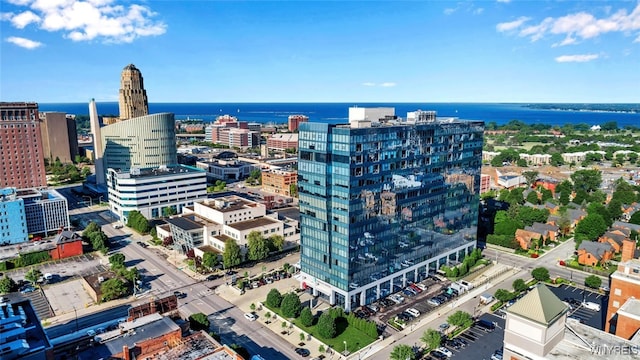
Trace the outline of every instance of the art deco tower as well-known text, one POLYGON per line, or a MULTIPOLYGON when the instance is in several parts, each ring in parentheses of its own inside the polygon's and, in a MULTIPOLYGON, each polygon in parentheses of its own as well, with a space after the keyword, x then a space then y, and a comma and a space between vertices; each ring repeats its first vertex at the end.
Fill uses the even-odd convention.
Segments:
POLYGON ((125 120, 149 114, 148 107, 148 103, 146 91, 144 88, 143 79, 142 75, 139 69, 132 64, 128 64, 123 70, 121 76, 121 87, 119 93, 119 104, 120 120, 125 120))

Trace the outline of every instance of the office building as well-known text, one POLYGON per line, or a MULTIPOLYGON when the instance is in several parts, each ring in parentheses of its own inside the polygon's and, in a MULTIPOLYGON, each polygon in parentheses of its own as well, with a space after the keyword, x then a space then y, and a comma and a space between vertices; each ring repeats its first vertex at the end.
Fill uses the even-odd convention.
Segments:
POLYGON ((41 135, 43 143, 43 154, 52 164, 57 158, 63 163, 71 163, 75 160, 75 156, 79 154, 75 120, 72 118, 67 118, 66 113, 58 112, 40 112, 39 115, 41 122, 41 135))
POLYGON ((38 113, 38 104, 23 102, 0 102, 0 168, 3 174, 0 178, 0 188, 8 187, 23 188, 47 186, 44 161, 46 155, 43 151, 42 140, 40 128, 41 123, 38 113))
POLYGON ((483 126, 482 121, 439 120, 434 112, 417 111, 409 113, 406 120, 397 117, 393 108, 349 108, 349 124, 335 125, 307 122, 299 126, 299 144, 298 186, 301 228, 301 284, 349 311, 357 306, 370 303, 411 281, 417 281, 451 261, 459 261, 476 247, 483 126))
POLYGON ((271 150, 275 150, 284 151, 290 149, 298 149, 298 134, 278 133, 279 134, 274 134, 270 136, 267 140, 267 148, 271 150))
POLYGON ((296 189, 297 181, 297 172, 294 170, 272 169, 274 170, 268 170, 262 171, 262 190, 268 192, 280 195, 289 196, 293 196, 296 189))
POLYGON ((49 339, 43 328, 36 312, 30 301, 11 293, 7 302, 0 303, 0 358, 4 360, 24 359, 25 360, 47 360, 54 359, 53 349, 49 339))
POLYGON ((2 188, 0 191, 0 246, 21 243, 28 240, 28 234, 27 225, 24 207, 24 199, 17 197, 17 193, 15 188, 2 188))
POLYGON ((170 113, 159 113, 133 118, 100 128, 102 152, 97 151, 96 158, 102 158, 105 171, 111 168, 126 171, 132 168, 147 168, 174 165, 178 164, 177 157, 174 114, 170 113))
POLYGON ((96 188, 100 187, 104 187, 105 181, 105 171, 106 173, 103 151, 103 145, 102 140, 100 119, 98 115, 95 99, 92 99, 89 104, 90 125, 91 129, 93 146, 92 154, 87 151, 87 157, 92 158, 88 155, 92 155, 92 156, 95 166, 95 178, 96 188))
POLYGON ((17 196, 24 200, 24 205, 28 234, 35 235, 47 234, 53 232, 57 232, 63 229, 69 229, 70 224, 67 199, 55 190, 51 189, 42 190, 33 188, 31 189, 22 189, 17 191, 17 196))
POLYGON ((197 161, 195 166, 205 171, 206 171, 208 181, 213 183, 218 180, 227 181, 231 181, 240 180, 248 177, 253 169, 259 168, 255 164, 235 159, 217 159, 209 161, 197 161))
MULTIPOLYGON (((606 317, 605 331, 625 339, 629 339, 637 333, 640 328, 640 259, 630 259, 618 264, 618 269, 611 275, 609 299, 606 317)), ((632 249, 636 248, 632 245, 632 249)))
MULTIPOLYGON (((206 187, 206 173, 200 169, 184 165, 174 165, 149 168, 131 168, 127 171, 108 168, 107 181, 109 204, 111 210, 122 222, 126 223, 129 213, 134 210, 141 212, 147 219, 157 218, 171 213, 175 214, 181 213, 183 207, 192 205, 196 201, 207 198, 206 187)), ((120 123, 122 124, 135 120, 120 123)))
POLYGON ((139 69, 132 64, 128 64, 123 70, 121 76, 121 84, 119 92, 119 105, 120 119, 121 121, 148 115, 149 114, 146 90, 144 88, 143 78, 139 69))
POLYGON ((304 122, 308 122, 309 119, 308 116, 302 115, 290 115, 288 118, 288 129, 290 132, 294 132, 298 130, 300 124, 304 122))

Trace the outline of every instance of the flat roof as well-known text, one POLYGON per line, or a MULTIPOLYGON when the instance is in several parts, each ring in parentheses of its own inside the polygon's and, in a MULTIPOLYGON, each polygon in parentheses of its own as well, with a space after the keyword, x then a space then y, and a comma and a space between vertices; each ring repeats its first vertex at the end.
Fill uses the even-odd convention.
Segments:
POLYGON ((594 328, 575 320, 567 319, 564 334, 564 338, 544 357, 548 359, 577 360, 602 360, 604 357, 608 360, 628 360, 633 358, 637 358, 638 345, 625 340, 616 336, 594 328), (636 353, 628 351, 632 351, 635 349, 636 353))
POLYGON ((197 230, 202 229, 203 225, 202 223, 195 221, 195 216, 190 214, 190 215, 183 216, 166 219, 168 223, 186 231, 197 230))
POLYGON ((239 210, 243 208, 250 207, 254 207, 258 206, 258 203, 250 201, 238 196, 230 196, 226 197, 221 197, 213 199, 208 199, 204 201, 197 203, 199 204, 224 213, 239 210), (218 206, 215 204, 222 204, 225 206, 218 206))
POLYGON ((237 230, 242 231, 262 226, 270 225, 276 223, 277 221, 272 219, 268 217, 262 217, 237 223, 228 224, 226 225, 237 230))
POLYGON ((135 331, 126 333, 122 336, 109 341, 104 344, 109 350, 113 354, 121 353, 125 344, 130 350, 134 347, 136 343, 141 343, 146 340, 153 339, 180 329, 180 328, 174 321, 167 317, 162 317, 161 319, 148 323, 135 329, 135 331))
POLYGON ((154 359, 159 360, 173 360, 177 359, 184 360, 198 360, 212 353, 222 345, 202 331, 201 331, 182 339, 182 342, 173 348, 155 355, 154 359))
POLYGON ((164 167, 141 168, 137 168, 133 167, 128 171, 123 171, 120 169, 112 169, 120 175, 129 175, 130 178, 145 178, 163 176, 180 174, 193 173, 205 173, 205 171, 196 167, 189 166, 180 164, 181 165, 172 165, 164 167))
POLYGON ((24 329, 26 336, 22 338, 27 342, 29 349, 27 353, 20 355, 27 357, 31 354, 40 352, 51 347, 50 341, 43 328, 34 308, 29 300, 18 297, 17 299, 12 296, 8 296, 9 302, 0 305, 0 312, 7 326, 9 323, 18 324, 17 329, 24 329), (20 313, 19 309, 23 309, 25 317, 24 326, 20 317, 20 313), (13 319, 16 321, 9 321, 13 319))

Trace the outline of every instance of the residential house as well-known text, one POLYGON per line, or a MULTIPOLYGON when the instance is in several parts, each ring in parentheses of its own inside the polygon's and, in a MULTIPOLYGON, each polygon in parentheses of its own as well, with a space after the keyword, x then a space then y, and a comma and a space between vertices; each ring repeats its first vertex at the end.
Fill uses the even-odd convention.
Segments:
POLYGON ((613 250, 612 246, 608 243, 603 243, 592 241, 583 241, 578 248, 577 255, 578 253, 578 263, 582 265, 595 266, 599 264, 603 264, 612 259, 613 255, 613 250))
POLYGON ((617 254, 622 250, 623 242, 627 237, 622 231, 618 230, 612 230, 614 231, 609 231, 602 235, 598 240, 598 242, 603 243, 609 243, 612 247, 614 249, 614 253, 617 254))
POLYGON ((550 214, 557 214, 559 210, 560 206, 551 202, 548 201, 544 203, 545 208, 549 210, 550 214))
POLYGON ((546 245, 548 241, 557 242, 557 237, 559 233, 559 228, 557 225, 538 223, 537 222, 532 224, 532 226, 527 226, 524 230, 540 234, 543 238, 544 244, 546 245))
POLYGON ((530 231, 523 229, 517 229, 515 235, 515 239, 518 243, 522 249, 527 250, 532 247, 532 242, 540 239, 542 235, 536 232, 530 231))
POLYGON ((640 233, 640 225, 633 224, 620 221, 616 221, 612 224, 611 228, 618 229, 625 229, 629 231, 635 231, 639 233, 640 233))
POLYGON ((626 221, 630 221, 631 217, 635 212, 640 211, 640 204, 636 203, 635 203, 631 205, 622 205, 622 218, 626 221))

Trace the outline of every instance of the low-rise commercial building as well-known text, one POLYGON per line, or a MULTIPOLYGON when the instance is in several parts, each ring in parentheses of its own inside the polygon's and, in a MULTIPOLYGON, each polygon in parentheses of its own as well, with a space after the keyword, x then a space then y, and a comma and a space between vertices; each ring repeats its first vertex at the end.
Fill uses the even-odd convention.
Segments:
POLYGON ((209 182, 215 182, 216 180, 229 181, 240 180, 248 177, 252 170, 258 168, 254 164, 234 159, 226 159, 228 160, 216 159, 218 160, 206 161, 198 161, 195 166, 205 171, 206 171, 206 177, 209 182))
POLYGON ((298 133, 278 133, 270 136, 267 140, 267 148, 271 150, 276 150, 283 151, 289 149, 298 149, 298 133))
POLYGON ((206 173, 200 169, 184 165, 178 165, 142 169, 132 168, 128 173, 113 169, 108 170, 107 182, 109 197, 109 205, 112 212, 117 215, 122 222, 126 222, 130 212, 136 210, 142 213, 147 219, 156 218, 172 213, 180 213, 185 206, 191 206, 195 202, 206 198, 206 173), (170 208, 174 210, 164 210, 170 208))
POLYGON ((28 232, 32 235, 37 235, 46 234, 70 228, 70 222, 68 212, 68 206, 67 199, 55 190, 51 189, 40 190, 36 189, 22 189, 17 192, 18 197, 23 198, 28 232))
POLYGON ((275 169, 273 170, 268 170, 262 171, 262 190, 268 192, 280 195, 289 196, 293 196, 292 191, 297 185, 297 171, 293 170, 285 170, 275 169))

